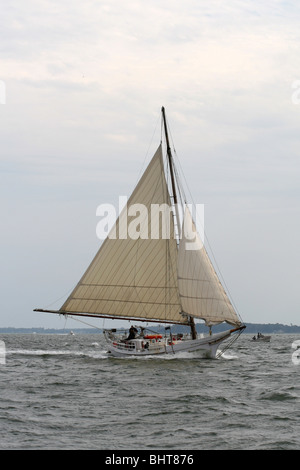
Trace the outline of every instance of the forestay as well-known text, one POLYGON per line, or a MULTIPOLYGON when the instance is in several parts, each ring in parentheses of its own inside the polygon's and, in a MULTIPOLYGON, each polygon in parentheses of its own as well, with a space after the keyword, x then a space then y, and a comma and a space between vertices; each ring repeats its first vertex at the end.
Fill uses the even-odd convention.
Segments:
POLYGON ((230 324, 235 325, 240 325, 240 321, 221 283, 209 258, 206 250, 196 230, 190 211, 186 207, 181 240, 179 245, 178 264, 178 279, 180 299, 183 311, 189 315, 203 319, 208 326, 220 323, 225 321, 230 324))

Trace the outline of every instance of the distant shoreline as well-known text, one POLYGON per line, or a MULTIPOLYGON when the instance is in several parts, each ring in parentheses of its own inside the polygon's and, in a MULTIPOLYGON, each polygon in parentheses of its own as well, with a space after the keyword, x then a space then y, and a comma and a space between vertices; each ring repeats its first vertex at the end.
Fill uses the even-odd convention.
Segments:
MULTIPOLYGON (((37 327, 27 328, 5 327, 0 327, 0 334, 68 334, 72 331, 75 334, 93 334, 102 333, 102 329, 90 328, 61 329, 37 327)), ((251 334, 259 332, 265 334, 281 334, 296 333, 300 334, 300 326, 294 325, 286 325, 277 323, 273 324, 247 323, 245 333, 251 334)), ((224 331, 229 328, 227 324, 220 324, 213 328, 214 332, 224 331)), ((197 332, 207 332, 207 327, 203 324, 197 324, 197 332)), ((172 326, 173 333, 178 332, 182 327, 176 325, 172 326)), ((150 325, 150 329, 154 329, 156 328, 150 325)))

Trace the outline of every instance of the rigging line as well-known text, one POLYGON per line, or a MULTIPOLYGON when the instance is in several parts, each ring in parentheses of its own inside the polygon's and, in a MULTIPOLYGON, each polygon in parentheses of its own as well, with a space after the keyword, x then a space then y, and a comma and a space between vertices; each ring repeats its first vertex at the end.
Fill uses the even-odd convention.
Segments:
MULTIPOLYGON (((184 236, 183 231, 184 217, 184 208, 186 204, 187 206, 187 199, 185 193, 184 188, 181 182, 178 171, 173 158, 173 168, 175 183, 177 187, 177 194, 180 205, 182 212, 181 216, 183 220, 178 222, 181 224, 182 228, 179 238, 178 243, 179 245, 180 238, 184 236)), ((174 144, 172 139, 173 150, 177 160, 179 160, 176 152, 174 144)), ((190 261, 192 264, 193 273, 196 269, 196 264, 194 260, 194 262, 190 261)), ((186 183, 187 187, 189 186, 186 183)), ((178 201, 177 204, 178 206, 178 201)), ((178 207, 177 210, 179 209, 178 207)))
MULTIPOLYGON (((168 247, 168 243, 166 243, 165 248, 165 257, 166 261, 165 270, 165 285, 166 287, 164 293, 165 299, 165 319, 166 319, 169 312, 167 312, 167 301, 169 300, 168 297, 167 299, 169 290, 167 287, 169 285, 168 280, 169 268, 168 247)), ((167 174, 165 178, 166 182, 166 185, 168 185, 168 176, 167 174)), ((166 186, 166 191, 168 192, 167 188, 166 186)), ((170 236, 171 236, 170 232, 169 235, 170 236)), ((167 196, 166 199, 167 201, 167 196)))
POLYGON ((242 331, 239 332, 239 333, 233 336, 232 337, 230 341, 225 345, 224 344, 224 348, 221 350, 219 352, 216 356, 216 360, 217 359, 221 356, 222 356, 224 352, 230 348, 239 337, 241 335, 242 331))
MULTIPOLYGON (((169 198, 169 202, 172 209, 172 217, 174 228, 174 236, 176 241, 177 247, 178 247, 180 239, 180 220, 178 220, 176 214, 176 210, 173 193, 172 188, 171 175, 171 171, 169 159, 166 156, 164 166, 164 170, 166 181, 168 194, 169 198)), ((176 179, 176 172, 175 175, 175 179, 177 187, 178 190, 180 188, 176 179)), ((174 164, 172 169, 176 170, 176 168, 174 164)), ((180 201, 181 199, 182 201, 180 191, 179 193, 180 201)))
POLYGON ((77 318, 75 318, 71 315, 67 314, 63 314, 66 318, 66 322, 69 315, 72 319, 73 320, 77 321, 83 324, 85 324, 91 327, 99 330, 102 331, 102 329, 96 326, 86 322, 82 320, 80 320, 77 318))
MULTIPOLYGON (((169 237, 170 238, 166 240, 166 255, 165 253, 166 259, 166 298, 168 295, 168 309, 169 309, 168 313, 170 316, 171 312, 171 294, 172 290, 170 286, 171 286, 171 279, 172 279, 174 283, 174 273, 173 269, 174 267, 172 262, 171 245, 171 232, 169 237)), ((174 238, 175 232, 175 225, 172 229, 172 235, 174 238)), ((173 222, 174 224, 174 220, 173 218, 173 222)), ((170 220, 170 224, 172 223, 170 220)), ((167 192, 167 187, 166 190, 167 192)))
POLYGON ((66 315, 65 319, 64 328, 63 329, 65 330, 68 317, 66 315))
POLYGON ((149 143, 148 148, 145 155, 144 159, 139 172, 138 177, 136 181, 135 187, 139 181, 141 176, 142 175, 145 163, 148 158, 150 150, 150 148, 154 139, 154 137, 157 131, 158 125, 160 118, 160 116, 157 117, 153 133, 149 143))
POLYGON ((60 301, 62 300, 60 299, 66 299, 67 296, 70 295, 70 294, 74 289, 77 284, 72 288, 68 289, 68 291, 63 295, 59 298, 55 300, 46 306, 45 308, 48 309, 57 302, 60 301))
MULTIPOLYGON (((172 278, 173 282, 176 277, 177 279, 177 272, 174 273, 174 267, 172 262, 171 249, 171 235, 168 241, 167 239, 166 248, 166 257, 167 261, 166 274, 166 279, 168 282, 169 289, 168 287, 169 305, 169 313, 171 313, 171 290, 170 285, 172 278)), ((172 225, 173 223, 172 230, 172 237, 175 237, 177 249, 178 249, 179 237, 179 233, 177 225, 178 221, 177 221, 173 207, 172 206, 172 211, 170 223, 172 225)), ((170 173, 169 162, 166 158, 165 169, 166 189, 166 195, 171 206, 172 204, 171 198, 168 190, 170 183, 170 173)), ((180 298, 178 296, 178 301, 182 312, 182 307, 180 302, 180 298)), ((167 290, 166 295, 167 297, 167 290)))
MULTIPOLYGON (((243 321, 238 309, 233 300, 233 298, 228 287, 226 283, 223 275, 217 262, 213 251, 208 238, 206 230, 205 232, 203 226, 203 232, 207 241, 207 244, 209 248, 216 267, 222 280, 223 285, 226 289, 229 299, 231 302, 235 310, 241 321, 243 321)), ((178 167, 180 168, 183 179, 185 182, 188 191, 192 202, 195 207, 197 207, 194 201, 190 191, 183 171, 176 151, 172 134, 172 133, 167 122, 168 127, 169 135, 170 136, 173 148, 174 155, 176 156, 176 160, 178 163, 178 167)), ((183 186, 178 184, 178 175, 176 170, 175 174, 176 174, 177 185, 182 192, 185 199, 186 200, 184 191, 183 186)), ((172 166, 176 169, 176 165, 172 166)))
MULTIPOLYGON (((171 279, 174 280, 174 276, 172 259, 171 252, 171 232, 169 238, 170 239, 166 239, 166 244, 165 246, 166 250, 165 254, 166 258, 166 288, 165 292, 166 300, 166 306, 168 300, 168 313, 167 310, 167 306, 166 309, 166 314, 170 315, 171 313, 171 291, 172 289, 170 288, 171 284, 171 279)), ((166 199, 169 199, 169 203, 170 202, 170 196, 168 192, 168 188, 167 186, 164 188, 166 192, 166 199)), ((176 236, 175 235, 175 227, 176 226, 172 227, 172 237, 176 236)), ((169 223, 172 224, 172 222, 169 218, 169 223)), ((172 214, 170 218, 173 217, 173 212, 172 210, 172 214)), ((174 218, 173 220, 173 225, 174 223, 174 218)), ((169 179, 169 175, 168 173, 168 177, 169 179)))
MULTIPOLYGON (((178 228, 174 222, 178 222, 175 216, 169 189, 171 182, 169 158, 165 158, 163 168, 164 180, 166 184, 164 185, 163 189, 165 196, 166 201, 170 204, 172 208, 172 212, 170 215, 171 220, 169 220, 170 226, 169 238, 166 239, 165 250, 166 267, 165 270, 165 286, 166 284, 165 293, 165 317, 167 314, 171 315, 171 290, 172 292, 171 283, 171 279, 174 281, 176 274, 174 275, 171 250, 172 246, 171 241, 175 236, 176 244, 178 243, 178 238, 176 234, 176 229, 178 235, 178 228), (172 231, 172 237, 170 236, 172 231)), ((163 133, 163 118, 161 128, 163 133)))
MULTIPOLYGON (((233 298, 227 285, 224 277, 218 264, 212 248, 209 241, 209 237, 207 235, 207 231, 202 226, 205 240, 205 244, 209 247, 210 253, 221 279, 224 286, 225 287, 228 294, 229 299, 231 302, 238 315, 242 322, 242 318, 237 307, 234 302, 233 298)), ((197 208, 196 204, 195 203, 186 180, 180 161, 176 152, 175 148, 174 147, 174 151, 176 158, 176 160, 180 169, 182 177, 185 182, 190 198, 194 207, 197 208)), ((185 198, 185 194, 183 188, 181 188, 183 192, 185 198)), ((196 215, 198 215, 197 210, 196 211, 196 215)), ((201 220, 200 216, 199 219, 201 220)))

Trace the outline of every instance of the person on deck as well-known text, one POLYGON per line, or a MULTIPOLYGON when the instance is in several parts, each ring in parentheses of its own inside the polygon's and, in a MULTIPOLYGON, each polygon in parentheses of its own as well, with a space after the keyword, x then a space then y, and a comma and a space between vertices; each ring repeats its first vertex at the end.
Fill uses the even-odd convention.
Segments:
POLYGON ((129 330, 129 335, 126 339, 126 341, 127 341, 131 340, 135 338, 136 334, 138 331, 135 327, 131 326, 129 330))

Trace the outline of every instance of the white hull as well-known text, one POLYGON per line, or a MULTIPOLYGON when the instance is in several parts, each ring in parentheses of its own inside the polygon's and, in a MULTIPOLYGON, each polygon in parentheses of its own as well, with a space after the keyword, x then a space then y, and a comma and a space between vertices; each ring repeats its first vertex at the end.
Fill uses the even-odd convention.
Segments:
POLYGON ((108 353, 115 357, 123 357, 134 356, 139 357, 154 356, 168 354, 174 354, 184 352, 198 352, 202 353, 202 356, 209 358, 215 358, 217 353, 218 348, 222 342, 231 336, 231 333, 238 330, 227 330, 227 331, 220 333, 207 336, 202 338, 198 338, 194 340, 190 339, 176 340, 171 343, 169 337, 149 340, 142 338, 135 339, 128 341, 119 341, 110 339, 108 334, 104 335, 108 344, 108 353))

